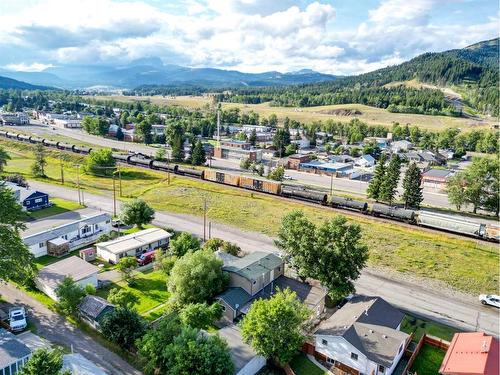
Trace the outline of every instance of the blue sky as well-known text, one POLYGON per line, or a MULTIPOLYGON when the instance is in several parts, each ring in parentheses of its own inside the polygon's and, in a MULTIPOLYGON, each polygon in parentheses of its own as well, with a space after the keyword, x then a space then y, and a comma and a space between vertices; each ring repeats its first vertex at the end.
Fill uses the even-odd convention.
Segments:
POLYGON ((178 0, 174 1, 156 0, 141 1, 127 0, 1 0, 0 8, 0 68, 15 70, 38 71, 53 66, 72 64, 125 65, 136 59, 148 57, 159 57, 165 63, 196 67, 213 67, 253 72, 273 70, 286 71, 309 69, 335 74, 355 74, 402 62, 424 52, 459 48, 483 40, 498 37, 499 8, 497 0, 334 0, 326 1, 298 0, 178 0))

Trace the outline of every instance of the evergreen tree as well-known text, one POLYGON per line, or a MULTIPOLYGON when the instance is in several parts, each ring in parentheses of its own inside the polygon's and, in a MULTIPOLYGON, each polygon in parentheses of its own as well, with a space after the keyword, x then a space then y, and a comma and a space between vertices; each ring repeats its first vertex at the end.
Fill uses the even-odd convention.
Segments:
POLYGON ((36 177, 46 177, 45 172, 45 167, 47 163, 46 159, 45 158, 46 155, 45 148, 42 144, 38 144, 35 149, 35 160, 31 167, 33 175, 36 177))
POLYGON ((367 191, 368 197, 378 200, 380 195, 380 191, 382 183, 383 183, 386 172, 385 161, 386 163, 387 157, 385 154, 382 154, 378 162, 374 172, 374 175, 369 184, 367 191))
POLYGON ((201 140, 198 140, 192 150, 191 161, 192 165, 201 165, 205 163, 206 162, 206 158, 205 151, 202 144, 201 140))
POLYGON ((401 161, 399 157, 395 154, 390 161, 382 183, 380 187, 379 197, 382 201, 386 201, 390 204, 392 204, 397 190, 400 174, 401 161))
POLYGON ((4 168, 7 164, 8 160, 11 160, 11 158, 9 154, 2 148, 4 147, 0 147, 0 173, 2 173, 4 168))
POLYGON ((257 134, 255 129, 252 129, 252 131, 249 138, 249 142, 250 142, 252 146, 255 146, 257 141, 257 134))
POLYGON ((411 207, 414 208, 420 208, 420 205, 423 200, 423 196, 421 184, 421 172, 416 163, 412 163, 408 168, 405 174, 403 181, 403 186, 404 190, 403 194, 403 198, 405 202, 405 208, 411 207))
POLYGON ((117 141, 118 140, 123 141, 124 137, 124 135, 123 131, 121 127, 118 127, 116 134, 117 141))

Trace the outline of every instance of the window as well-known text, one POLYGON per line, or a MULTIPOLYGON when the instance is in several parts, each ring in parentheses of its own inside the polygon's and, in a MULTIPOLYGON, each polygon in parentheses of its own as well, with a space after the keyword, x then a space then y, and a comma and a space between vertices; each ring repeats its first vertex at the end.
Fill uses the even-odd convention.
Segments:
POLYGON ((357 362, 358 358, 358 355, 355 353, 351 352, 351 359, 356 360, 357 362))
POLYGON ((95 231, 96 230, 98 229, 98 225, 96 223, 94 226, 95 231))
POLYGON ((256 283, 255 279, 253 282, 253 285, 257 284, 256 283))
POLYGON ((44 247, 44 243, 42 242, 40 243, 39 244, 39 248, 43 248, 44 247))
POLYGON ((385 371, 385 367, 381 365, 379 365, 378 370, 379 373, 384 373, 385 371))
POLYGON ((35 201, 35 203, 42 203, 43 201, 43 199, 41 198, 36 198, 35 201))
POLYGON ((221 308, 221 309, 224 313, 226 311, 226 307, 224 305, 220 304, 221 308))
POLYGON ((108 220, 107 219, 106 224, 108 224, 112 221, 108 220))
POLYGON ((326 345, 324 346, 328 345, 328 341, 324 339, 322 339, 322 345, 326 345))
POLYGON ((333 365, 335 364, 335 360, 331 358, 327 357, 326 362, 329 364, 333 365))
POLYGON ((282 271, 281 270, 281 267, 278 267, 278 272, 282 271))

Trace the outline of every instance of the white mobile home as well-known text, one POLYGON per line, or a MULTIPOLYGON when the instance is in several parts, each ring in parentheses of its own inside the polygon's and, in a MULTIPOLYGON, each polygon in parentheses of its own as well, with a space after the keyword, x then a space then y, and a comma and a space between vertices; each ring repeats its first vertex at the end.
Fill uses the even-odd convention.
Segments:
POLYGON ((121 258, 129 256, 139 256, 144 253, 159 248, 167 248, 169 243, 170 233, 160 228, 151 228, 123 236, 113 240, 96 244, 97 251, 97 255, 103 259, 111 263, 118 263, 121 258))

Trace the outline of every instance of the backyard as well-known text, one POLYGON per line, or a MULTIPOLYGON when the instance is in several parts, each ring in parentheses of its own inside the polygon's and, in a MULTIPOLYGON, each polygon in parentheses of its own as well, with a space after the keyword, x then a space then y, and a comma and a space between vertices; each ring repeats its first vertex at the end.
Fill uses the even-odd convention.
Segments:
POLYGON ((422 347, 410 369, 410 373, 418 375, 425 375, 438 374, 440 367, 445 355, 445 351, 441 349, 432 346, 428 344, 424 344, 422 347))
POLYGON ((327 373, 310 361, 305 354, 301 353, 294 358, 290 363, 290 366, 296 375, 327 375, 327 373))
MULTIPOLYGON (((370 251, 369 265, 436 280, 454 288, 471 293, 492 292, 496 290, 498 285, 499 248, 491 244, 403 226, 390 222, 381 222, 368 217, 353 216, 347 213, 343 213, 351 222, 359 224, 363 231, 363 239, 370 251)), ((318 222, 334 217, 337 213, 327 208, 310 206, 244 190, 172 175, 170 186, 166 183, 164 173, 129 167, 122 169, 122 183, 123 199, 141 197, 158 210, 199 216, 203 216, 203 201, 206 197, 208 204, 208 220, 274 236, 278 231, 283 215, 295 209, 302 209, 313 221, 318 222)), ((62 153, 67 160, 65 164, 65 179, 67 187, 75 187, 77 174, 74 163, 83 161, 81 157, 50 150, 46 171, 48 178, 41 181, 59 185, 60 167, 59 157, 62 153)), ((12 157, 5 169, 7 173, 22 173, 27 179, 33 178, 30 168, 33 158, 30 146, 12 142, 0 141, 12 157)), ((112 184, 109 178, 92 176, 80 173, 80 185, 85 191, 112 196, 112 184)))
POLYGON ((434 336, 447 341, 451 341, 453 334, 459 331, 452 327, 438 323, 433 321, 422 319, 406 314, 401 325, 401 331, 405 332, 410 334, 414 332, 413 341, 418 342, 424 333, 428 335, 434 336))

